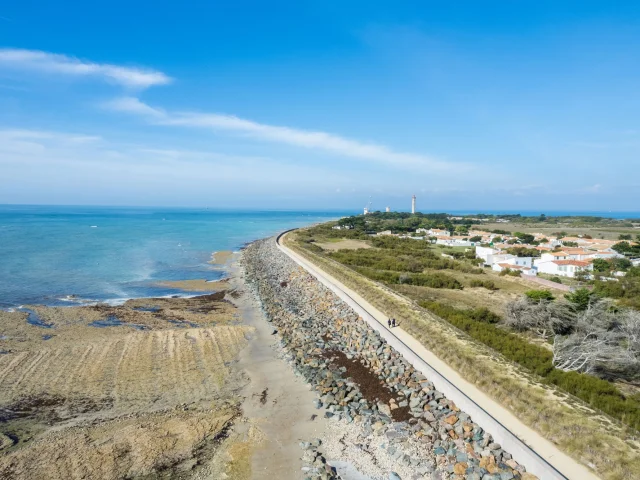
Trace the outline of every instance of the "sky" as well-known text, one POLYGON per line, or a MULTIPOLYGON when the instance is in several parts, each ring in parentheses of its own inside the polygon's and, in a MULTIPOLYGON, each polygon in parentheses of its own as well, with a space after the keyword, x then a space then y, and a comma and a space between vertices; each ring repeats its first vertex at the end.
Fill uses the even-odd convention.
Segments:
POLYGON ((373 209, 409 210, 411 194, 416 194, 419 211, 501 210, 552 211, 640 211, 640 3, 629 1, 381 1, 163 2, 20 1, 0 3, 0 203, 35 204, 195 206, 230 208, 360 210, 370 202, 373 209))

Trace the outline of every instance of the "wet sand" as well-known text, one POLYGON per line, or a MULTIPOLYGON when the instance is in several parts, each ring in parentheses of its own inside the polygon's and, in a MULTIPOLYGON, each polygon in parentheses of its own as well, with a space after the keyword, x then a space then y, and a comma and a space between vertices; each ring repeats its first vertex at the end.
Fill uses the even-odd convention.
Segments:
POLYGON ((205 291, 221 291, 229 289, 229 283, 227 280, 213 281, 209 281, 202 279, 196 280, 170 281, 160 283, 159 286, 174 288, 186 291, 196 292, 205 291))
POLYGON ((227 263, 232 257, 234 253, 233 251, 219 251, 213 253, 209 262, 209 263, 214 264, 223 265, 227 263))

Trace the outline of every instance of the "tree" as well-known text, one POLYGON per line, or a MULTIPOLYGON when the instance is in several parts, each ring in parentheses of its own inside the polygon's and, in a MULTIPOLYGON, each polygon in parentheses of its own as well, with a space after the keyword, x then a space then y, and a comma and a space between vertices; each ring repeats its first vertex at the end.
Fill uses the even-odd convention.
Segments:
POLYGON ((499 243, 503 242, 503 238, 499 236, 495 237, 494 237, 492 241, 494 243, 499 243))
POLYGON ((620 258, 616 257, 609 260, 612 270, 619 271, 626 271, 630 268, 632 267, 632 263, 629 259, 625 258, 620 258))
POLYGON ((607 272, 609 271, 611 267, 610 263, 605 260, 600 258, 595 258, 592 263, 594 271, 602 273, 607 272))
POLYGON ((553 352, 553 363, 555 367, 565 371, 573 371, 587 373, 606 372, 636 371, 639 364, 637 344, 636 340, 639 332, 640 316, 635 312, 626 311, 621 315, 611 308, 610 303, 605 301, 590 302, 588 308, 577 315, 574 330, 570 335, 564 336, 556 335, 554 339, 553 352))
POLYGON ((632 235, 630 234, 620 234, 618 238, 620 239, 618 240, 632 240, 632 235))
POLYGON ((621 241, 612 246, 611 248, 618 253, 623 254, 631 252, 631 246, 628 242, 624 241, 621 241))
POLYGON ((477 235, 470 238, 469 239, 470 242, 474 242, 474 243, 483 241, 482 240, 482 237, 477 235))
POLYGON ((533 242, 535 238, 533 235, 521 232, 515 232, 514 235, 515 236, 519 239, 521 243, 529 244, 533 242))
POLYGON ((539 257, 542 253, 534 248, 529 248, 522 246, 517 247, 513 247, 506 249, 507 253, 514 255, 518 257, 539 257))
POLYGON ((577 242, 569 241, 564 241, 563 244, 563 246, 568 247, 578 247, 578 243, 577 242))
POLYGON ((585 288, 579 288, 572 292, 567 294, 565 294, 565 298, 572 304, 572 308, 576 311, 583 311, 587 310, 592 302, 596 298, 594 293, 589 290, 585 288))
POLYGON ((537 300, 533 300, 525 296, 515 301, 508 303, 505 309, 505 317, 504 324, 517 331, 531 331, 541 338, 548 339, 556 335, 567 334, 571 332, 572 326, 575 322, 575 314, 566 302, 553 302, 545 299, 537 300))

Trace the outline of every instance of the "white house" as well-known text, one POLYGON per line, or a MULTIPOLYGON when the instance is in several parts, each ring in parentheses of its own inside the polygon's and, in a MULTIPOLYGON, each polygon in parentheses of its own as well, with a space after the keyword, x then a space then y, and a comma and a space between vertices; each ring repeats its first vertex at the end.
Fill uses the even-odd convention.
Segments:
POLYGON ((513 258, 506 261, 506 263, 508 263, 519 266, 530 268, 532 268, 533 261, 533 257, 517 257, 517 256, 513 258))
POLYGON ((475 246, 476 257, 483 259, 485 265, 489 265, 492 266, 499 263, 508 263, 515 265, 532 268, 532 257, 519 257, 491 247, 475 246))
POLYGON ((535 262, 541 263, 558 260, 567 260, 571 259, 568 253, 561 251, 556 252, 546 252, 541 254, 541 258, 535 262))
POLYGON ((451 234, 449 231, 440 229, 429 229, 427 233, 431 236, 441 237, 444 236, 451 236, 451 234))
POLYGON ((498 252, 498 250, 490 247, 476 246, 475 248, 476 258, 483 258, 484 264, 488 265, 492 265, 492 261, 489 259, 498 252))
POLYGON ((593 267, 592 263, 588 261, 575 260, 569 259, 563 259, 561 260, 539 261, 534 262, 535 267, 539 273, 543 273, 560 276, 570 277, 574 277, 577 272, 583 270, 591 271, 593 267))
POLYGON ((515 270, 519 271, 524 275, 536 276, 537 274, 536 270, 533 268, 506 262, 499 263, 494 263, 491 269, 497 272, 501 272, 505 270, 515 270))
POLYGON ((474 246, 474 243, 467 240, 465 240, 461 237, 456 238, 449 236, 440 236, 436 238, 436 244, 444 245, 449 246, 463 246, 467 247, 474 246))

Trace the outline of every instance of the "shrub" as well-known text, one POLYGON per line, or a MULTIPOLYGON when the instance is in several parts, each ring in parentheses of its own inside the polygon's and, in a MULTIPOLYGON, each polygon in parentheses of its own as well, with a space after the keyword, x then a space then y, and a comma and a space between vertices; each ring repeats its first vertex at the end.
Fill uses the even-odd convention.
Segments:
POLYGON ((482 287, 492 291, 498 290, 498 288, 492 280, 479 280, 475 279, 470 281, 470 287, 474 288, 475 287, 482 287))
POLYGON ((539 302, 540 301, 550 301, 554 300, 553 294, 548 290, 537 290, 533 289, 526 292, 525 293, 528 299, 539 302))
POLYGON ((549 279, 549 280, 556 283, 561 284, 563 283, 561 278, 557 276, 554 276, 549 279))
POLYGON ((507 268, 502 270, 499 274, 501 276, 509 276, 520 277, 521 275, 521 271, 519 270, 507 268))

